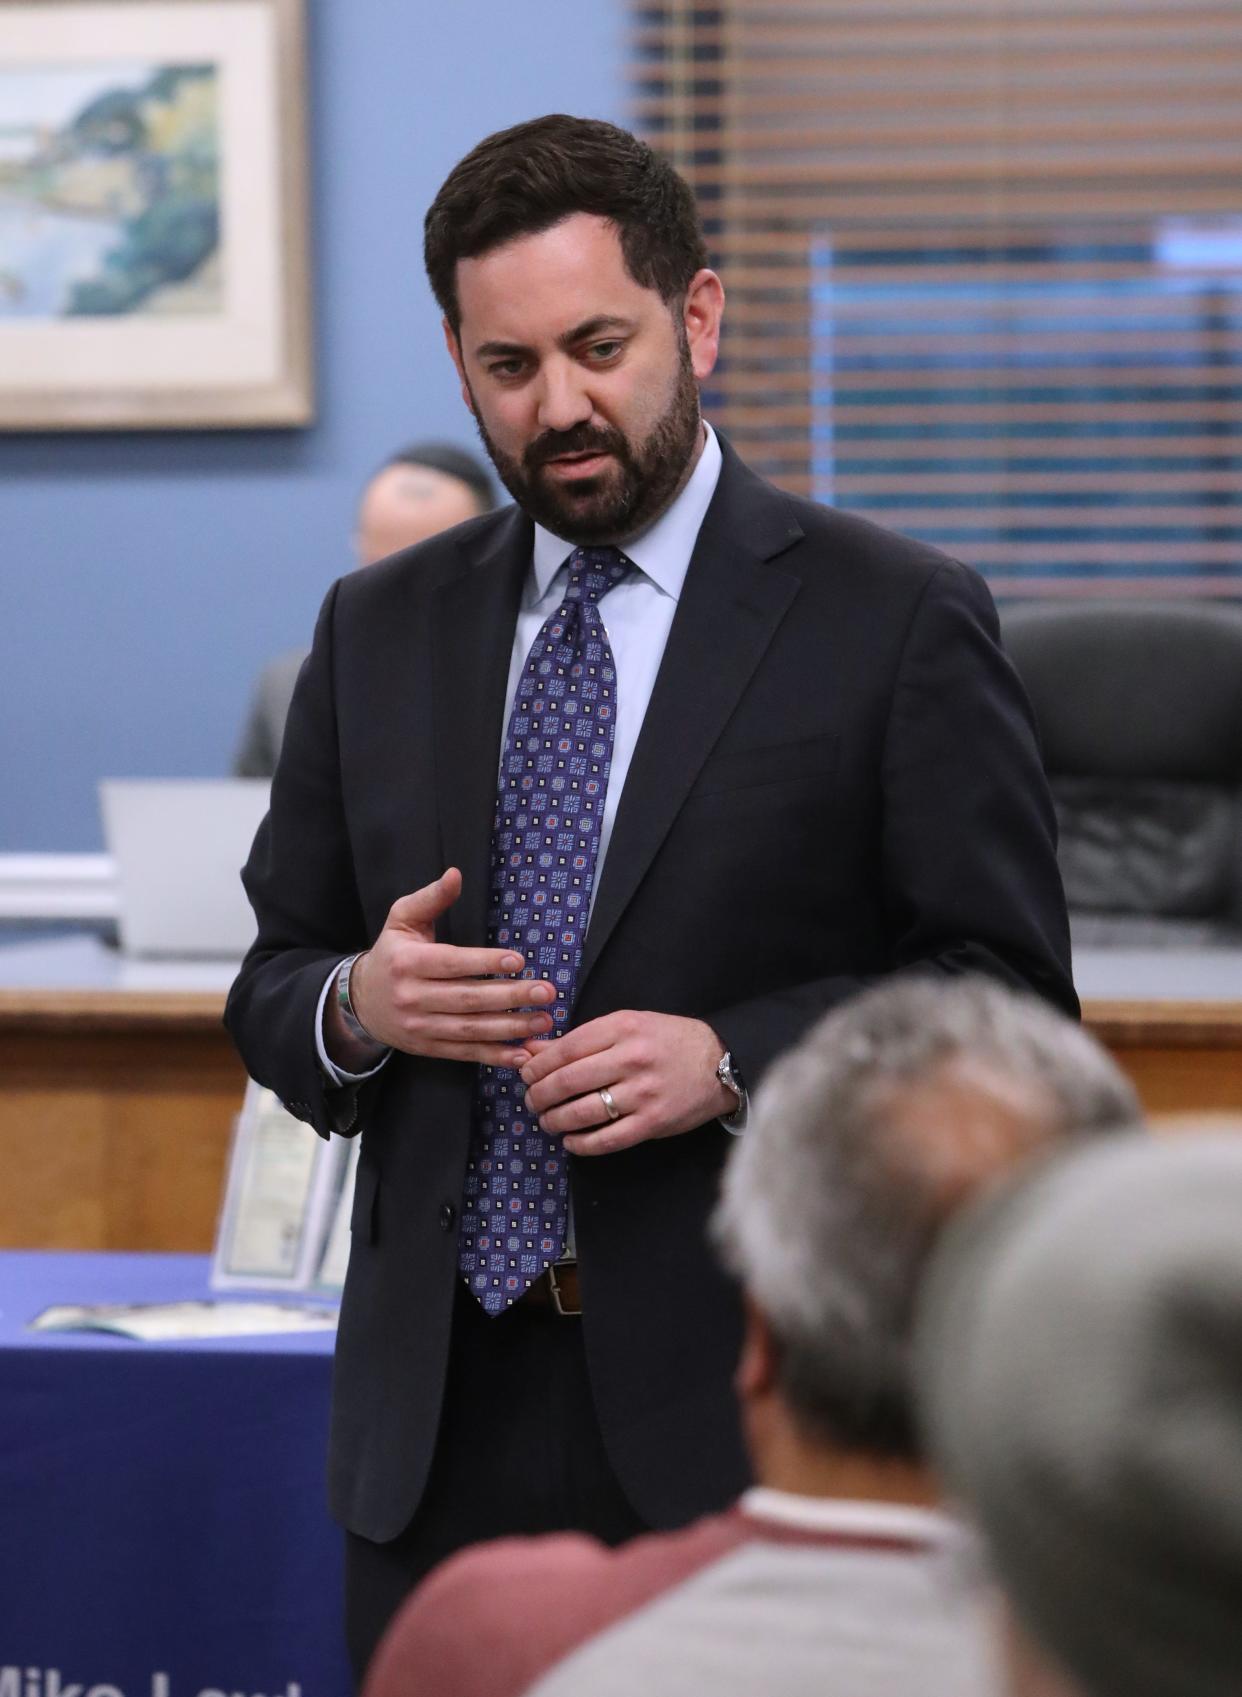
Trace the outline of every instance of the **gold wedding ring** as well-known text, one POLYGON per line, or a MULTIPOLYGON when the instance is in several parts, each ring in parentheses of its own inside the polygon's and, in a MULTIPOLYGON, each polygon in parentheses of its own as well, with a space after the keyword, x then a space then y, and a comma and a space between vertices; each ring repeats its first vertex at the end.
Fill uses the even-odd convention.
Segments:
POLYGON ((615 1122, 621 1117, 621 1111, 618 1107, 610 1090, 604 1086, 597 1091, 610 1121, 615 1122))

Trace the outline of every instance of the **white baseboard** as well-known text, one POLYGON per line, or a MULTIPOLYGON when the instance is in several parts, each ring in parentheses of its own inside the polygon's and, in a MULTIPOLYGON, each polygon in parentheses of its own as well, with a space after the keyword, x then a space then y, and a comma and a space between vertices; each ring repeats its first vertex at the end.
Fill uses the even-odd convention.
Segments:
POLYGON ((0 920, 104 920, 117 918, 118 902, 116 871, 112 856, 106 854, 0 854, 0 920))

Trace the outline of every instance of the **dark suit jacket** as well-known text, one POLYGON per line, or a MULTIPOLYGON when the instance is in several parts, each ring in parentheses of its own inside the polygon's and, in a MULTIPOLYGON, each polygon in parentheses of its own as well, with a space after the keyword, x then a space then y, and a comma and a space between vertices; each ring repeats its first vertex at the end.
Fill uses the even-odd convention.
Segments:
MULTIPOLYGON (((751 1082, 826 1009, 871 979, 901 969, 989 973, 1076 1010, 1051 808, 1026 699, 999 644, 991 597, 974 573, 924 546, 776 490, 748 471, 726 445, 721 479, 699 536, 627 781, 590 920, 574 1020, 633 1006, 704 1018, 720 1033, 751 1082)), ((484 943, 490 837, 513 627, 533 545, 530 520, 514 508, 470 522, 333 586, 293 703, 270 806, 244 874, 259 933, 231 994, 226 1018, 250 1071, 318 1129, 363 1133, 338 1347, 329 1479, 335 1513, 358 1533, 383 1541, 407 1524, 421 1495, 434 1445, 456 1281, 457 1215, 470 1132, 472 1068, 399 1054, 361 1090, 326 1089, 315 1059, 314 1008, 332 961, 373 941, 393 900, 458 864, 465 892, 440 932, 452 944, 484 943)), ((616 1472, 640 1514, 659 1527, 726 1503, 746 1479, 730 1384, 740 1331, 735 1297, 703 1239, 730 1136, 715 1123, 611 1157, 570 1161, 587 1351, 602 1433, 616 1472)))

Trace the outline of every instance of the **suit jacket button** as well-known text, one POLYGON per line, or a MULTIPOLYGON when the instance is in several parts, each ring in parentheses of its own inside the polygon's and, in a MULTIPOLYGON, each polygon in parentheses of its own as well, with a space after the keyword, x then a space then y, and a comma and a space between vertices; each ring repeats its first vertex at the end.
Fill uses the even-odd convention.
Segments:
POLYGON ((440 1227, 446 1232, 451 1231, 456 1223, 457 1217, 457 1210, 454 1204, 448 1201, 443 1201, 439 1207, 438 1216, 440 1227))

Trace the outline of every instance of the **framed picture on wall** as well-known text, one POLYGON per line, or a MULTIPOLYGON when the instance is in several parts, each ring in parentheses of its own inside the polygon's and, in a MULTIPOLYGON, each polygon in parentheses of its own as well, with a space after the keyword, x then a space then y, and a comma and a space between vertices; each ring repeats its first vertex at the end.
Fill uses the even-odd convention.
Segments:
POLYGON ((313 418, 304 97, 303 0, 0 0, 0 430, 303 426, 313 418))

